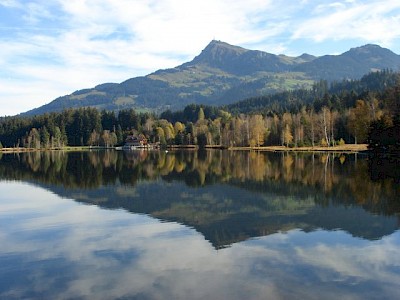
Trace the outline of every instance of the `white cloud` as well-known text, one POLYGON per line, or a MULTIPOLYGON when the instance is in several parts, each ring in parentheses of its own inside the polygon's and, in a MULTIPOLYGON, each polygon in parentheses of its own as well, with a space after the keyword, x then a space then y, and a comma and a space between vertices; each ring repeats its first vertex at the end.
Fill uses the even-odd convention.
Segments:
POLYGON ((399 231, 375 241, 362 240, 342 231, 317 231, 308 233, 298 230, 275 234, 234 244, 229 248, 216 251, 204 237, 193 229, 180 224, 162 222, 145 215, 129 213, 121 210, 104 210, 94 205, 81 205, 72 200, 62 198, 41 188, 21 182, 0 182, 0 217, 11 221, 0 231, 0 255, 3 265, 0 275, 7 274, 13 275, 16 267, 24 270, 15 281, 11 280, 6 287, 12 289, 7 291, 2 287, 0 298, 7 298, 4 292, 23 293, 18 298, 26 298, 33 290, 45 288, 43 297, 112 299, 140 295, 144 298, 164 299, 262 299, 267 295, 274 299, 316 299, 323 295, 325 299, 336 299, 338 295, 346 299, 359 299, 380 297, 392 298, 398 294, 400 283, 399 231), (9 265, 17 259, 21 262, 17 266, 9 265), (26 285, 18 284, 27 281, 26 285))
POLYGON ((0 30, 4 33, 0 38, 0 86, 8 86, 8 93, 0 92, 1 115, 12 114, 42 105, 54 99, 54 91, 59 91, 57 96, 105 82, 118 82, 140 75, 144 75, 161 68, 173 67, 193 58, 214 38, 234 44, 275 53, 302 53, 306 50, 298 48, 297 40, 305 40, 314 45, 321 42, 354 39, 391 46, 399 39, 400 17, 398 1, 346 1, 338 1, 328 4, 324 1, 303 1, 299 2, 263 0, 236 1, 222 0, 195 0, 189 1, 171 0, 159 1, 137 0, 108 0, 34 1, 0 0, 0 9, 21 17, 3 21, 0 26, 0 30), (34 91, 21 91, 20 86, 36 86, 42 90, 40 95, 34 91), (10 99, 15 100, 16 107, 6 106, 10 99), (45 71, 36 76, 39 67, 45 71), (63 82, 64 88, 60 88, 59 82, 63 82), (42 77, 45 72, 48 76, 42 77))
POLYGON ((0 0, 0 5, 6 7, 20 7, 20 5, 18 1, 16 0, 0 0))
POLYGON ((313 12, 313 17, 301 23, 292 35, 292 39, 297 39, 304 38, 313 40, 317 42, 328 40, 359 39, 368 42, 378 43, 384 46, 390 46, 392 41, 400 38, 400 31, 394 28, 400 28, 400 3, 397 1, 387 1, 383 5, 381 1, 366 1, 361 3, 355 2, 339 2, 328 4, 318 5, 313 12), (390 14, 394 12, 394 16, 390 14))
POLYGON ((31 24, 37 24, 40 20, 45 19, 49 19, 53 18, 53 16, 49 10, 45 7, 39 4, 35 3, 29 3, 24 6, 25 14, 22 18, 31 24))

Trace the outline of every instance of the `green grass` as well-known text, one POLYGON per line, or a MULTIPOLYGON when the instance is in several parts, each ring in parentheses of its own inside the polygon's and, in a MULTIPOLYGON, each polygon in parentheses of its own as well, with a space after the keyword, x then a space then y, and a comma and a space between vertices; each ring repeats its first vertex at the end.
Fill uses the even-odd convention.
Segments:
POLYGON ((126 96, 124 97, 119 97, 114 100, 114 103, 119 106, 129 105, 133 105, 135 102, 135 101, 134 97, 130 96, 126 96))
POLYGON ((82 100, 88 96, 91 95, 106 95, 106 92, 102 92, 94 90, 92 91, 91 91, 87 93, 76 95, 71 95, 69 96, 70 100, 82 100))

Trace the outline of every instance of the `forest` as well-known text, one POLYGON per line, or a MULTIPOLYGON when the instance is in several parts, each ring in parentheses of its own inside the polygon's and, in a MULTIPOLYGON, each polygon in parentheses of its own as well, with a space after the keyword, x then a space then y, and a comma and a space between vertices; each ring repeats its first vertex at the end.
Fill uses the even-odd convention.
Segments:
POLYGON ((201 147, 211 145, 223 147, 283 145, 289 147, 312 146, 329 146, 352 143, 367 143, 375 150, 394 150, 398 152, 400 135, 400 74, 387 70, 367 74, 359 80, 346 80, 330 83, 323 81, 316 82, 311 89, 301 89, 247 99, 228 106, 214 107, 194 104, 186 106, 184 110, 175 112, 166 111, 159 115, 151 113, 138 113, 133 108, 117 111, 99 111, 93 108, 67 109, 63 111, 28 117, 17 116, 0 118, 0 147, 51 148, 61 148, 65 146, 98 146, 111 147, 124 144, 125 138, 129 135, 143 134, 149 141, 163 145, 197 145, 201 147))
MULTIPOLYGON (((66 189, 87 189, 93 192, 99 187, 119 185, 134 187, 144 181, 156 181, 160 178, 169 182, 180 181, 191 187, 210 186, 218 184, 228 185, 261 193, 274 193, 291 199, 293 195, 305 201, 311 198, 323 206, 334 205, 355 205, 377 214, 394 215, 400 213, 400 204, 397 196, 400 192, 400 178, 398 168, 386 169, 383 177, 382 169, 371 160, 361 159, 357 161, 356 154, 351 155, 335 153, 260 152, 230 151, 176 151, 167 153, 163 151, 89 151, 85 152, 49 151, 31 151, 12 155, 0 153, 0 179, 34 181, 50 186, 62 186, 66 189), (374 177, 380 173, 379 181, 374 177)), ((261 205, 252 199, 243 200, 243 205, 254 207, 261 205)), ((123 199, 117 205, 137 205, 143 201, 127 201, 123 199)), ((171 199, 154 197, 157 201, 157 208, 163 200, 167 208, 171 199)), ((116 196, 114 192, 110 197, 110 201, 116 202, 116 196)), ((99 197, 104 200, 104 190, 99 190, 99 197)), ((298 208, 298 200, 292 204, 298 208)), ((96 197, 83 197, 87 199, 96 199, 96 197)), ((143 203, 149 204, 147 199, 143 203)), ((195 205, 199 208, 200 202, 195 205)))

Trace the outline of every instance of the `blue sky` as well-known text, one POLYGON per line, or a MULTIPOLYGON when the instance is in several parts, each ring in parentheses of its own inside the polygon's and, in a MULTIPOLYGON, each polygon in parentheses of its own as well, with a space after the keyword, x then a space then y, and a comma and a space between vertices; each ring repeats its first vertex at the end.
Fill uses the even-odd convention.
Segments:
POLYGON ((59 96, 107 82, 120 82, 129 78, 147 74, 159 69, 172 67, 193 59, 213 38, 246 48, 260 50, 276 54, 299 55, 306 53, 316 55, 339 54, 355 47, 370 43, 378 44, 400 54, 400 1, 352 0, 333 1, 311 0, 245 0, 67 0, 0 0, 0 116, 17 114, 47 103, 59 96))

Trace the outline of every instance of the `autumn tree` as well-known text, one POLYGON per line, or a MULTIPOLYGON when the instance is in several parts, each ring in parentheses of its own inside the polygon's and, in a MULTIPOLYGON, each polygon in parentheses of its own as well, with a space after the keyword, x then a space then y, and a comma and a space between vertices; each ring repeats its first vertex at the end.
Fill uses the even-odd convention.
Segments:
POLYGON ((368 106, 363 100, 357 100, 355 108, 350 109, 348 124, 349 131, 353 135, 355 143, 361 142, 362 143, 366 141, 371 120, 371 118, 368 106))
POLYGON ((292 117, 290 113, 287 112, 283 114, 282 119, 282 130, 281 137, 282 145, 284 145, 288 146, 293 142, 292 127, 291 129, 292 123, 292 117))
POLYGON ((210 132, 213 143, 218 144, 216 145, 221 145, 221 118, 219 117, 211 121, 209 131, 210 132))
POLYGON ((264 144, 265 133, 266 131, 263 117, 262 116, 257 114, 258 115, 253 115, 251 116, 249 121, 250 133, 250 137, 249 142, 250 146, 260 146, 264 144))
POLYGON ((176 134, 179 133, 183 133, 185 129, 185 127, 181 122, 177 121, 176 123, 175 121, 174 128, 176 134))
POLYGON ((304 128, 302 120, 302 116, 300 112, 293 116, 294 130, 294 143, 296 147, 300 145, 303 145, 304 141, 304 128))
POLYGON ((184 124, 178 121, 174 123, 175 139, 175 144, 180 145, 184 144, 184 134, 185 128, 184 124))
POLYGON ((166 141, 168 144, 172 144, 175 137, 175 135, 174 128, 171 123, 167 123, 165 127, 163 127, 166 141))
POLYGON ((231 126, 230 124, 232 140, 233 145, 238 146, 244 146, 246 142, 247 143, 248 143, 249 137, 249 127, 248 120, 247 120, 243 115, 236 117, 231 120, 231 126))
POLYGON ((89 138, 88 143, 90 146, 99 145, 100 139, 100 134, 95 130, 93 130, 89 138))
POLYGON ((320 114, 321 124, 323 130, 323 134, 325 141, 324 145, 325 145, 329 146, 331 143, 330 126, 331 122, 331 113, 329 108, 325 106, 323 106, 320 114))
POLYGON ((198 114, 197 121, 202 121, 206 118, 205 117, 204 111, 202 107, 200 107, 199 110, 198 114))
POLYGON ((25 147, 29 148, 33 148, 38 149, 41 147, 40 135, 39 131, 35 128, 32 128, 29 133, 28 133, 26 138, 25 147))
POLYGON ((156 143, 157 142, 158 142, 162 145, 165 145, 166 144, 166 140, 164 131, 162 127, 159 126, 155 128, 156 143))
POLYGON ((155 123, 154 119, 150 117, 151 118, 148 118, 145 122, 144 126, 143 127, 143 131, 146 136, 150 136, 152 134, 155 124, 155 123))
POLYGON ((282 136, 283 136, 283 143, 286 144, 287 148, 293 141, 293 136, 289 124, 286 124, 285 128, 284 128, 282 136))
POLYGON ((103 130, 102 134, 101 135, 101 144, 106 147, 110 147, 111 141, 110 131, 108 130, 103 130))
POLYGON ((278 145, 282 143, 281 134, 281 123, 279 118, 275 113, 273 116, 269 116, 265 118, 265 125, 268 132, 267 141, 266 139, 265 144, 270 145, 278 145))

